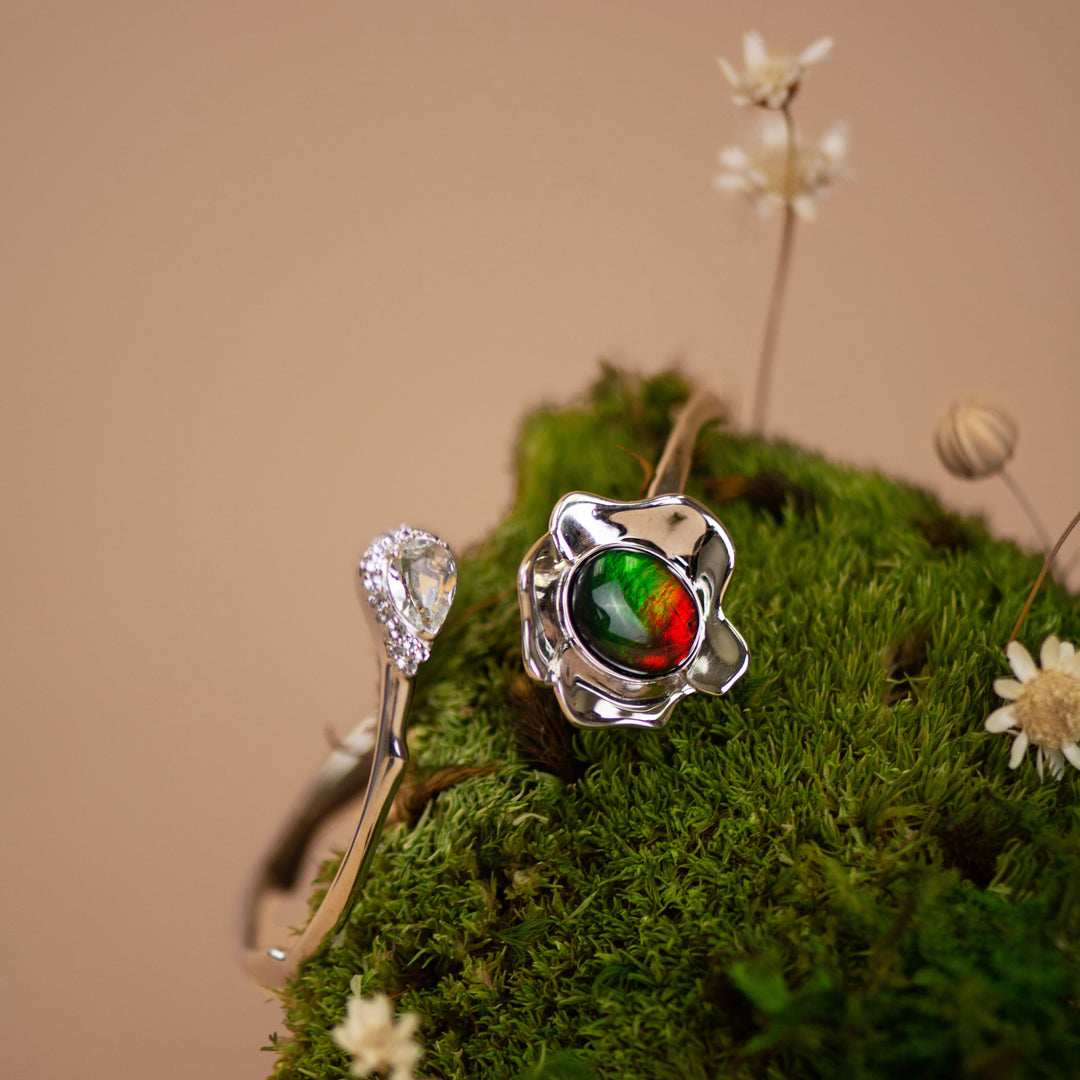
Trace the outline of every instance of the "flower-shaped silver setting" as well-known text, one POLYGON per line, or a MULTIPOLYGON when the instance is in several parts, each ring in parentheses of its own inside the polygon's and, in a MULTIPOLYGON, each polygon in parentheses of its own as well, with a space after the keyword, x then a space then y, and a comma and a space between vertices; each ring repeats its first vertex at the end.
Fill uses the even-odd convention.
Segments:
POLYGON ((625 726, 663 727, 679 699, 695 691, 716 695, 726 693, 748 668, 749 654, 744 640, 724 616, 721 601, 736 560, 733 545, 721 522, 696 500, 680 494, 667 494, 636 502, 617 502, 578 491, 562 497, 551 514, 549 532, 537 541, 521 563, 518 581, 525 668, 533 679, 551 685, 568 720, 583 727, 625 726), (575 619, 575 582, 583 580, 583 572, 604 551, 634 551, 661 565, 692 598, 698 617, 692 625, 692 641, 678 661, 652 676, 632 670, 598 651, 575 619))

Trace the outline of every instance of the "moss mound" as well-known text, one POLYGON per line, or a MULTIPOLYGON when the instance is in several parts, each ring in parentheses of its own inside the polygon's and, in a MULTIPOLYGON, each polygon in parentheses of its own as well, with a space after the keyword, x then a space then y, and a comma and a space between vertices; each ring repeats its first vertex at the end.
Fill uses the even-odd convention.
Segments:
MULTIPOLYGON (((515 579, 522 553, 544 531, 555 499, 574 488, 626 500, 642 492, 642 468, 622 447, 655 462, 687 386, 674 374, 643 382, 607 370, 584 406, 532 415, 520 438, 517 505, 491 537, 461 560, 459 597, 431 661, 421 672, 410 728, 413 823, 383 836, 368 885, 341 945, 307 965, 283 995, 293 1040, 279 1046, 275 1074, 281 1080, 349 1076, 347 1060, 329 1039, 357 972, 366 994, 383 991, 423 1017, 421 1077, 558 1080, 851 1077, 1066 1077, 1080 1073, 1080 774, 1040 784, 1031 755, 1015 773, 1006 768, 1010 740, 984 732, 983 719, 998 703, 991 680, 1008 673, 1001 649, 1041 561, 989 536, 981 521, 953 519, 928 493, 869 472, 840 467, 792 446, 713 430, 703 438, 687 491, 720 513, 739 555, 724 608, 751 648, 751 669, 726 698, 690 697, 662 731, 571 729, 522 672, 515 579)), ((1022 637, 1031 648, 1047 633, 1080 638, 1080 604, 1050 584, 1036 602, 1022 637)))

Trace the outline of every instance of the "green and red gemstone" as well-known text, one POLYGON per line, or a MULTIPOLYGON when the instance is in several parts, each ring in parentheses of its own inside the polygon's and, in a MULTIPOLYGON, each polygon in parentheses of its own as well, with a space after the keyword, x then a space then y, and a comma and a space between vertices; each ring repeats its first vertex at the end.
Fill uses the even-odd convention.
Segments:
POLYGON ((570 585, 569 610, 578 637, 599 660, 638 677, 658 678, 677 670, 690 656, 697 640, 700 617, 697 601, 689 588, 662 559, 643 551, 630 548, 604 548, 592 555, 577 570, 570 585))

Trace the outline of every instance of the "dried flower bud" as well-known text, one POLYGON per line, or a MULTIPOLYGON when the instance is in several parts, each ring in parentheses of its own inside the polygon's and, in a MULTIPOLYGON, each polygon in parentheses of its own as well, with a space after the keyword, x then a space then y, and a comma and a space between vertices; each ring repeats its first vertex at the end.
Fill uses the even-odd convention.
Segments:
POLYGON ((1017 424, 1013 418, 1000 409, 977 402, 953 403, 935 432, 935 446, 942 464, 954 475, 968 479, 977 479, 999 472, 1011 457, 1014 451, 1018 433, 1017 424))

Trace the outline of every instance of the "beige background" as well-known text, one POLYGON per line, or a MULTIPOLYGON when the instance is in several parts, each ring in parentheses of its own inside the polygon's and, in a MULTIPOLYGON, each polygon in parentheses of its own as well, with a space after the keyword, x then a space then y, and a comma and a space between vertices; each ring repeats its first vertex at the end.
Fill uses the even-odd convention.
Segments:
POLYGON ((939 489, 953 506, 986 510, 1000 532, 1031 544, 1033 534, 997 480, 967 487, 942 475, 927 436, 949 399, 976 392, 1010 405, 1023 429, 1014 471, 1056 533, 1080 503, 1077 163, 1078 13, 1070 2, 845 2, 419 2, 86 3, 8 0, 0 8, 0 364, 3 787, 2 1021, 7 1077, 259 1078, 271 1065, 259 1051, 279 1012, 246 982, 233 951, 237 898, 252 861, 295 792, 324 756, 323 726, 343 730, 371 706, 375 664, 353 589, 353 563, 370 535, 408 519, 461 544, 483 535, 509 503, 512 433, 525 408, 579 394, 603 354, 649 371, 679 356, 687 370, 732 397, 745 417, 779 227, 709 188, 718 149, 751 136, 754 117, 732 107, 713 56, 736 58, 747 26, 798 49, 829 32, 838 46, 799 98, 796 119, 813 135, 842 115, 852 121, 854 182, 835 189, 818 223, 799 234, 772 416, 775 431, 849 461, 874 465, 939 489))

